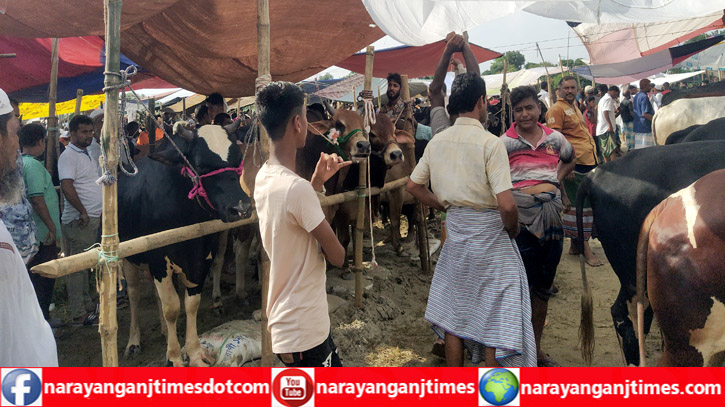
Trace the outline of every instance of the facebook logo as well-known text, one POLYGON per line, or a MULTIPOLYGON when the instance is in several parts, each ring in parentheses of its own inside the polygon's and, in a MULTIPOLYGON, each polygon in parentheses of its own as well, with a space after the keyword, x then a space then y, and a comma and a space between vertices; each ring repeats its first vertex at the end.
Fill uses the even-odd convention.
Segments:
POLYGON ((2 368, 2 406, 38 406, 42 405, 42 369, 18 369, 2 368))

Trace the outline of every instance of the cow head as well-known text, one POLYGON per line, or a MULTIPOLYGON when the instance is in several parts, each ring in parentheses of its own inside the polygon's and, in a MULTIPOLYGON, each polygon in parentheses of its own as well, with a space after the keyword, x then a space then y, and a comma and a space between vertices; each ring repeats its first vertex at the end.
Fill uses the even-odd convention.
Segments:
POLYGON ((363 158, 369 156, 371 151, 370 142, 366 139, 363 129, 363 119, 356 113, 350 110, 338 109, 330 120, 324 120, 308 123, 308 138, 310 133, 319 137, 323 135, 330 137, 334 134, 338 137, 339 147, 348 159, 363 158))
MULTIPOLYGON (((190 130, 184 127, 185 123, 179 122, 174 125, 173 140, 189 162, 202 178, 202 183, 210 203, 216 211, 219 218, 225 222, 235 221, 250 216, 252 205, 250 197, 245 194, 240 185, 240 178, 237 172, 232 170, 219 172, 213 175, 204 176, 218 170, 239 168, 242 162, 242 153, 237 145, 233 133, 235 129, 233 124, 226 127, 211 125, 206 125, 197 130, 190 130)), ((187 164, 171 143, 164 143, 165 147, 154 153, 150 158, 167 165, 183 167, 187 164)))
POLYGON ((373 154, 381 156, 388 167, 404 162, 404 154, 399 144, 414 143, 414 139, 406 132, 402 130, 396 130, 391 119, 387 115, 378 113, 376 117, 376 123, 370 128, 369 137, 373 154))

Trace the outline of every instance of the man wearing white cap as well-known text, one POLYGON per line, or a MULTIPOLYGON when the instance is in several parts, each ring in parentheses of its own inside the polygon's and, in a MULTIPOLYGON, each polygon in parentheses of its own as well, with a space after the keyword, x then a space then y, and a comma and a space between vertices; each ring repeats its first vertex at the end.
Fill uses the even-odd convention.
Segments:
MULTIPOLYGON (((50 327, 44 318, 23 260, 17 247, 3 221, 0 225, 0 328, 0 366, 58 366, 56 344, 50 327)), ((22 175, 17 165, 17 152, 19 148, 18 131, 20 124, 14 113, 7 94, 0 88, 0 206, 13 202, 23 195, 22 175)))

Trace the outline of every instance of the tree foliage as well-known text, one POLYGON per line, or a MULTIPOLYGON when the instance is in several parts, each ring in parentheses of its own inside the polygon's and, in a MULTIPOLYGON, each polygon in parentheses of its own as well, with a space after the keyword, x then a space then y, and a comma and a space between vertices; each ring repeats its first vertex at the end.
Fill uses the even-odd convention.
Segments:
POLYGON ((329 80, 334 79, 333 75, 329 72, 328 72, 324 74, 319 76, 317 79, 320 80, 329 80))
POLYGON ((500 73, 504 72, 504 57, 507 62, 507 72, 512 72, 520 70, 524 65, 526 63, 524 55, 518 51, 510 51, 503 54, 505 55, 494 60, 489 70, 488 70, 483 73, 484 75, 500 73))

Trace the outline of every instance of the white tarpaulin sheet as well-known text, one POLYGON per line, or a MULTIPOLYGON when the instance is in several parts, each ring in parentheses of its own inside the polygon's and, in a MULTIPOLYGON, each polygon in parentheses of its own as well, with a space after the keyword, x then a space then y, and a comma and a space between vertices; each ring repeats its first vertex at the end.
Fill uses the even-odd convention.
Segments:
POLYGON ((451 31, 461 32, 516 12, 522 10, 545 17, 576 22, 603 24, 623 23, 627 22, 642 23, 671 21, 704 16, 725 9, 725 0, 692 1, 688 0, 546 0, 542 1, 496 0, 362 0, 368 12, 378 26, 387 34, 399 42, 410 45, 422 45, 441 40, 451 31))
MULTIPOLYGON (((354 74, 352 76, 314 93, 314 95, 327 99, 348 103, 353 103, 353 88, 355 97, 364 89, 364 75, 354 74)), ((375 103, 377 103, 378 93, 381 97, 381 103, 387 104, 387 80, 384 78, 372 78, 372 89, 375 103)), ((410 95, 415 96, 419 94, 426 94, 427 89, 427 85, 424 81, 409 80, 410 95)))
MULTIPOLYGON (((702 70, 700 71, 689 72, 677 74, 663 74, 651 76, 649 78, 652 84, 657 86, 661 85, 666 82, 672 84, 701 74, 706 71, 702 70)), ((639 87, 639 81, 634 81, 629 84, 639 87)))
POLYGON ((679 66, 696 69, 719 70, 725 70, 725 43, 721 43, 693 56, 682 62, 679 66))
MULTIPOLYGON (((506 76, 506 80, 509 90, 519 86, 532 85, 537 84, 539 78, 546 75, 546 71, 544 67, 537 67, 539 68, 524 69, 514 72, 508 72, 506 76)), ((486 85, 487 95, 499 95, 501 87, 503 83, 503 73, 498 74, 486 75, 483 76, 486 85)), ((561 72, 558 67, 549 67, 548 69, 551 76, 561 72)))
POLYGON ((584 23, 571 27, 585 46, 590 56, 591 64, 607 64, 627 61, 657 52, 666 48, 677 45, 702 33, 723 27, 723 10, 702 17, 692 18, 668 22, 602 24, 584 23))

